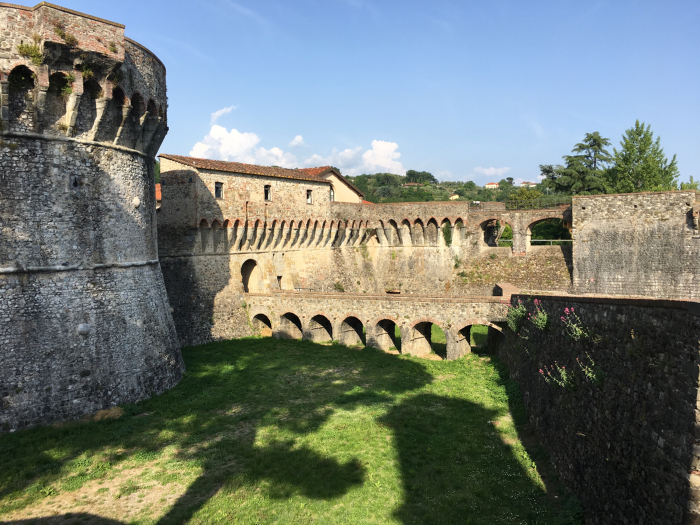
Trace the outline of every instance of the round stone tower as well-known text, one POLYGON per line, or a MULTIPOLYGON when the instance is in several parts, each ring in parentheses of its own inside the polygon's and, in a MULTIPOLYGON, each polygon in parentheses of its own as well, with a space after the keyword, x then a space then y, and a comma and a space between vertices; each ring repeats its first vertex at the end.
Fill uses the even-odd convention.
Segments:
POLYGON ((173 387, 181 378, 184 368, 158 260, 154 176, 155 155, 167 131, 165 67, 149 50, 123 36, 125 26, 42 2, 33 8, 0 4, 0 89, 0 381, 0 432, 77 418, 113 405, 134 402, 173 387))

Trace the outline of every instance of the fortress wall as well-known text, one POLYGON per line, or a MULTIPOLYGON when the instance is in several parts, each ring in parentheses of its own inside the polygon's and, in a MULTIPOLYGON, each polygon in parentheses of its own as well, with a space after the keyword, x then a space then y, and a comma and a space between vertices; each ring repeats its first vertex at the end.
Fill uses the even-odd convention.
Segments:
POLYGON ((596 293, 614 295, 634 295, 667 298, 700 298, 700 234, 694 225, 693 219, 696 208, 696 193, 692 191, 668 192, 574 197, 573 206, 574 268, 574 287, 578 293, 596 293))
MULTIPOLYGON (((550 329, 542 331, 525 321, 518 337, 509 329, 499 354, 520 386, 530 420, 548 451, 560 477, 581 500, 587 513, 587 524, 645 523, 665 524, 697 523, 700 518, 700 453, 694 444, 698 436, 698 390, 700 311, 696 303, 666 300, 588 297, 540 296, 543 308, 550 315, 550 329), (592 335, 576 341, 567 336, 561 319, 566 308, 573 308, 582 328, 592 335), (566 369, 571 378, 568 387, 546 382, 540 372, 556 364, 566 369), (600 384, 588 379, 577 362, 576 358, 602 377, 600 384)), ((513 304, 521 298, 534 313, 531 296, 512 296, 513 304)), ((555 368, 552 375, 560 377, 555 368)))
POLYGON ((153 156, 168 129, 156 106, 167 104, 164 67, 145 49, 131 42, 135 60, 125 51, 124 26, 44 3, 30 9, 0 3, 0 27, 4 28, 0 62, 0 274, 0 432, 77 418, 110 406, 137 401, 176 385, 185 370, 158 260, 153 156), (41 54, 38 61, 18 55, 17 44, 35 42, 41 54), (58 27, 78 40, 72 44, 56 33, 58 27), (63 88, 52 83, 51 77, 64 79, 63 88))

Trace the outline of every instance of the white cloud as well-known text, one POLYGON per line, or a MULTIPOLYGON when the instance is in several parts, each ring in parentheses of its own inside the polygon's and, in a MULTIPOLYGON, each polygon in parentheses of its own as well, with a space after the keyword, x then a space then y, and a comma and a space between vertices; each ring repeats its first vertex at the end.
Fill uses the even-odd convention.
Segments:
POLYGON ((475 167, 473 171, 476 173, 481 174, 492 177, 497 177, 495 178, 501 177, 507 173, 511 169, 509 167, 497 168, 491 167, 489 168, 475 167))
POLYGON ((406 171, 399 159, 401 155, 398 151, 398 144, 396 143, 377 140, 372 140, 372 149, 365 152, 362 156, 363 161, 369 172, 376 172, 380 171, 392 173, 404 176, 406 171))
POLYGON ((306 145, 301 135, 298 135, 294 137, 294 139, 289 143, 289 147, 297 147, 306 145))
MULTIPOLYGON (((375 140, 371 144, 371 149, 365 150, 360 146, 341 150, 333 149, 331 154, 327 156, 313 154, 300 163, 295 155, 278 147, 266 148, 257 146, 261 140, 257 134, 250 132, 240 132, 235 129, 228 130, 222 126, 214 124, 207 135, 191 149, 190 155, 196 157, 263 165, 274 165, 289 168, 331 165, 340 169, 343 174, 351 176, 367 173, 386 172, 403 175, 407 172, 399 160, 401 154, 397 143, 375 140)), ((301 135, 297 135, 288 146, 292 147, 305 144, 301 135)))
POLYGON ((246 132, 242 133, 235 129, 229 131, 218 125, 213 125, 208 135, 200 142, 196 143, 190 153, 191 156, 210 159, 232 161, 252 164, 273 165, 292 168, 297 167, 298 163, 295 156, 276 147, 268 149, 262 147, 256 148, 261 139, 254 133, 246 132))
POLYGON ((213 126, 217 122, 220 117, 231 112, 231 111, 237 107, 238 106, 233 106, 225 107, 216 111, 211 114, 211 118, 210 125, 213 126))

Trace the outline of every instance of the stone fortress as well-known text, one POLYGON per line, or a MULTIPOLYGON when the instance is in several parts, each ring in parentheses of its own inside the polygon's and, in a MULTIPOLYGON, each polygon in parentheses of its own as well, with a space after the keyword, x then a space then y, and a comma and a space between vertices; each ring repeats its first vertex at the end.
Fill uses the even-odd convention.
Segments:
POLYGON ((366 345, 421 356, 431 352, 431 325, 441 326, 447 339, 445 360, 469 354, 471 326, 489 326, 488 348, 505 362, 522 389, 524 402, 560 476, 581 497, 590 523, 700 523, 700 435, 698 389, 700 315, 699 228, 700 200, 694 191, 574 197, 570 207, 510 212, 502 203, 433 202, 372 205, 362 202, 362 194, 333 167, 289 170, 161 154, 162 205, 155 211, 154 158, 167 131, 165 68, 146 48, 124 37, 124 26, 43 2, 33 8, 0 3, 1 160, 0 165, 0 429, 5 432, 77 418, 114 405, 138 401, 176 385, 185 370, 179 346, 257 334, 366 345), (531 301, 535 295, 554 320, 570 305, 598 336, 586 344, 563 337, 560 329, 532 334, 527 341, 504 329, 509 301, 531 301), (576 389, 554 389, 540 380, 537 367, 586 349, 606 373, 601 387, 581 382, 576 389), (560 218, 570 225, 574 240, 567 246, 537 246, 529 240, 534 224, 560 218), (514 236, 509 247, 498 242, 507 223, 514 236))

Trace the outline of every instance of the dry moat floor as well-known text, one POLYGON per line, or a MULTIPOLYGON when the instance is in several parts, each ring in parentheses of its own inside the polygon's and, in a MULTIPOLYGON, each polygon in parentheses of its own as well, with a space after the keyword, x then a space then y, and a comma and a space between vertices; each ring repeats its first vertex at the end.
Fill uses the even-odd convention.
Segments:
POLYGON ((562 504, 546 491, 536 465, 537 447, 522 445, 524 415, 519 392, 496 360, 478 353, 454 362, 415 359, 374 350, 273 339, 242 339, 183 349, 188 371, 180 384, 163 395, 123 409, 121 418, 79 422, 0 436, 0 520, 28 523, 112 523, 375 524, 577 524, 575 505, 562 504))

